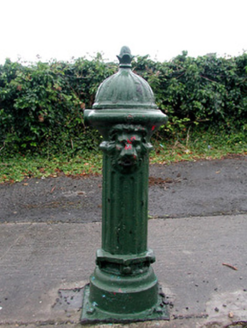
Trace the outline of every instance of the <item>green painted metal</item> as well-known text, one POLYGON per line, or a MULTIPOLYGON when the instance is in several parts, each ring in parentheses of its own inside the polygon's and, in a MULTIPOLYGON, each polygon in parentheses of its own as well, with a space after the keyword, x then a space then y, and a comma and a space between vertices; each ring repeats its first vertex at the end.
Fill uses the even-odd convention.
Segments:
POLYGON ((154 254, 147 246, 148 190, 149 152, 152 148, 150 138, 160 125, 166 123, 167 117, 155 105, 153 92, 146 81, 131 71, 131 64, 132 56, 128 47, 123 47, 118 57, 120 62, 119 72, 105 80, 98 89, 93 109, 84 111, 85 124, 90 124, 97 128, 103 136, 103 141, 100 146, 103 152, 102 230, 102 244, 96 255, 96 268, 90 279, 90 285, 85 288, 81 323, 100 322, 114 322, 165 319, 169 318, 168 310, 160 295, 158 282, 151 265, 155 260, 154 254))
POLYGON ((145 108, 149 110, 152 109, 157 109, 154 99, 153 91, 147 82, 139 76, 132 72, 131 67, 131 61, 133 58, 128 47, 122 47, 121 51, 119 56, 117 56, 120 62, 119 71, 115 74, 111 76, 102 83, 99 87, 96 96, 95 102, 93 105, 94 109, 122 109, 126 110, 128 108, 132 110, 138 108, 143 109, 145 108))

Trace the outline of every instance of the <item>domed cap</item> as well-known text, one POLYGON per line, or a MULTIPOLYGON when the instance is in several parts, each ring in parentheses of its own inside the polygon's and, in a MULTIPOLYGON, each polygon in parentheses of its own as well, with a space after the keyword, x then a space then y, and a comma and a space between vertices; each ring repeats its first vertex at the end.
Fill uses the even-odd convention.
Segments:
POLYGON ((129 48, 125 46, 123 46, 118 57, 120 63, 118 72, 108 78, 100 85, 96 94, 95 102, 92 109, 157 109, 154 98, 153 92, 146 80, 134 73, 131 69, 131 62, 133 57, 129 48))

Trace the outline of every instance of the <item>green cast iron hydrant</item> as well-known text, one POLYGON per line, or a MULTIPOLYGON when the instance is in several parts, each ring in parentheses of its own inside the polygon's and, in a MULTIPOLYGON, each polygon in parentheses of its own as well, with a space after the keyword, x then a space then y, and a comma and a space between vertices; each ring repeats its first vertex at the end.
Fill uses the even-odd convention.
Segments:
POLYGON ((85 124, 95 126, 103 136, 103 141, 100 146, 103 151, 102 231, 102 247, 97 252, 96 267, 90 279, 90 284, 85 287, 84 292, 81 323, 112 322, 127 322, 160 319, 169 319, 168 309, 162 300, 156 276, 153 271, 151 265, 155 260, 153 253, 147 246, 149 152, 152 148, 150 138, 160 125, 167 121, 167 116, 160 111, 155 104, 152 90, 147 82, 131 71, 131 62, 133 58, 128 47, 123 47, 118 58, 120 62, 119 71, 105 80, 99 87, 97 92, 93 110, 85 110, 84 114, 85 124))

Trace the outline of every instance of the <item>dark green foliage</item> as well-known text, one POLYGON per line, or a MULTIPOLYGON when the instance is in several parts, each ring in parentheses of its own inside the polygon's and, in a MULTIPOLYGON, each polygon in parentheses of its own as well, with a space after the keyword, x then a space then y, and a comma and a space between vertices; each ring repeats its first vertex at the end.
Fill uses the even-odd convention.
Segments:
MULTIPOLYGON (((98 132, 90 128, 85 127, 83 123, 83 108, 91 108, 98 86, 103 80, 117 71, 117 64, 103 62, 102 58, 99 53, 96 58, 91 60, 80 58, 71 63, 54 61, 47 63, 38 62, 34 65, 25 66, 20 63, 14 63, 7 59, 4 65, 0 65, 0 154, 25 153, 29 152, 42 154, 53 153, 79 153, 96 148, 101 140, 98 132)), ((157 106, 169 116, 169 122, 167 126, 160 129, 160 135, 170 137, 186 131, 191 128, 222 130, 231 134, 236 131, 241 132, 245 137, 247 128, 247 54, 228 59, 209 56, 194 58, 188 56, 186 51, 169 62, 160 63, 150 60, 147 56, 134 58, 133 68, 136 73, 144 77, 150 84, 155 94, 157 106)))
POLYGON ((207 56, 195 58, 187 57, 187 52, 184 52, 169 62, 161 63, 154 62, 145 57, 137 58, 135 70, 139 73, 145 69, 143 76, 147 79, 154 91, 156 98, 157 105, 168 115, 170 120, 166 131, 175 133, 179 130, 186 127, 199 124, 204 128, 224 129, 229 132, 237 130, 247 130, 247 100, 246 96, 247 92, 247 54, 234 58, 227 59, 214 56, 207 56))
POLYGON ((13 63, 7 59, 4 65, 0 67, 0 142, 10 152, 15 151, 25 152, 29 150, 39 152, 59 152, 71 150, 72 152, 91 149, 98 145, 99 134, 95 131, 84 126, 83 121, 83 109, 87 106, 91 106, 94 100, 94 96, 98 86, 105 78, 113 73, 116 67, 113 68, 109 65, 104 64, 99 56, 94 60, 90 61, 82 59, 77 60, 72 64, 60 62, 43 63, 39 62, 35 65, 25 67, 18 63, 13 63))

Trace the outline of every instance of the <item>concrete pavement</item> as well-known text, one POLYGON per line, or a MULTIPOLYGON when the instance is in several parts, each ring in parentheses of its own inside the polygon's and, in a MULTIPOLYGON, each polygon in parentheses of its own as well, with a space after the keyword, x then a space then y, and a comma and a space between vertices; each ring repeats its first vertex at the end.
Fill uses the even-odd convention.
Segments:
MULTIPOLYGON (((167 327, 171 328, 180 327, 212 327, 247 327, 247 321, 247 215, 230 216, 198 217, 174 219, 154 219, 149 221, 149 247, 155 251, 156 261, 153 266, 156 274, 171 305, 170 313, 171 321, 157 321, 122 325, 126 327, 167 327)), ((80 310, 82 297, 82 288, 87 282, 94 268, 95 255, 96 249, 100 247, 101 223, 97 222, 81 223, 26 223, 0 223, 0 327, 26 327, 31 328, 43 326, 48 327, 79 327, 80 310)), ((109 325, 100 325, 100 327, 109 327, 109 325)), ((119 324, 111 326, 123 327, 119 324)))

